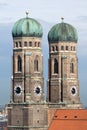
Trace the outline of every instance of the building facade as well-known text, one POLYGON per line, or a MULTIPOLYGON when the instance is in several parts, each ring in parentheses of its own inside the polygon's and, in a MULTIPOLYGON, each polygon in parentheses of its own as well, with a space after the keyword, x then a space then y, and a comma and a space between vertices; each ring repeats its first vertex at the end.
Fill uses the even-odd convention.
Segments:
POLYGON ((49 71, 48 88, 48 99, 47 97, 48 102, 58 104, 60 108, 61 105, 59 104, 63 104, 64 107, 69 108, 80 108, 82 107, 80 102, 79 91, 78 71, 78 66, 77 49, 77 44, 78 38, 76 29, 71 25, 63 22, 63 20, 61 23, 54 25, 51 29, 48 34, 49 48, 49 71))
POLYGON ((19 20, 15 23, 12 30, 13 42, 13 46, 12 69, 13 67, 12 78, 11 99, 9 104, 8 105, 8 130, 48 130, 53 118, 55 115, 56 110, 61 109, 82 109, 82 105, 80 101, 79 92, 78 70, 77 46, 77 41, 78 39, 76 30, 73 26, 63 22, 63 20, 61 23, 54 25, 51 29, 48 34, 49 48, 49 63, 48 67, 49 73, 48 71, 47 93, 47 99, 45 102, 44 97, 44 87, 43 68, 43 64, 42 43, 42 39, 43 31, 41 25, 35 19, 29 18, 27 13, 26 17, 19 20))
POLYGON ((48 123, 47 120, 47 106, 45 102, 44 101, 44 88, 43 69, 43 60, 42 47, 41 49, 43 31, 41 25, 35 20, 26 16, 26 18, 21 19, 17 21, 14 25, 12 32, 13 40, 13 74, 12 83, 11 100, 9 105, 8 103, 8 129, 11 130, 15 130, 19 129, 19 130, 23 129, 30 130, 46 130, 47 128, 48 123))

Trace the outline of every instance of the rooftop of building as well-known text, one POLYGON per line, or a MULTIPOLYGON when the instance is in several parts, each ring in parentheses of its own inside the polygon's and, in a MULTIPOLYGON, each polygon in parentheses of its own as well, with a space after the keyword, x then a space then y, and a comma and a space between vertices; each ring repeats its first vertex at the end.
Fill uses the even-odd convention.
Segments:
POLYGON ((87 110, 83 109, 77 109, 71 110, 72 109, 68 110, 57 110, 50 125, 48 130, 59 130, 57 129, 62 130, 67 130, 65 129, 70 130, 83 130, 81 129, 86 130, 87 130, 87 110))
POLYGON ((78 39, 77 30, 76 30, 74 26, 73 28, 73 26, 69 24, 64 22, 64 20, 63 22, 64 18, 60 18, 62 19, 62 22, 55 25, 51 28, 48 34, 48 39, 49 43, 62 42, 73 42, 77 43, 78 39))
POLYGON ((32 18, 29 18, 28 16, 28 12, 26 12, 26 17, 24 18, 22 18, 15 22, 15 23, 12 30, 12 36, 15 37, 42 37, 43 33, 43 30, 41 24, 36 20, 32 18))

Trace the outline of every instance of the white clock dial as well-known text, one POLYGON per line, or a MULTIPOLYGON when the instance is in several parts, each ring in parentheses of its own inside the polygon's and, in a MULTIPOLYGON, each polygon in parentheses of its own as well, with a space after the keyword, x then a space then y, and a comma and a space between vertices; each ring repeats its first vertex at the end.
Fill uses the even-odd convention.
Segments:
POLYGON ((40 85, 36 85, 38 86, 35 86, 34 91, 34 93, 38 96, 40 96, 42 92, 42 89, 40 85))
POLYGON ((14 91, 15 95, 20 96, 22 92, 22 89, 20 85, 16 85, 14 89, 14 91))
POLYGON ((72 86, 70 90, 70 92, 74 97, 76 95, 77 91, 76 87, 74 86, 72 86))

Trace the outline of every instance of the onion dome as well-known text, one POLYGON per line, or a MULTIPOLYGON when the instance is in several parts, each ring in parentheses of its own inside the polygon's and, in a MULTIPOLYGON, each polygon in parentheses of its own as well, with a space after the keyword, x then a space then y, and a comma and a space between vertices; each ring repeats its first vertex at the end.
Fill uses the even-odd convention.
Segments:
MULTIPOLYGON (((57 24, 52 27, 48 34, 48 39, 49 43, 62 42, 73 42, 77 43, 78 39, 77 31, 76 30, 72 25, 65 23, 62 21, 62 22, 57 24)), ((62 19, 63 21, 63 18, 62 19)))
POLYGON ((39 22, 38 23, 35 19, 31 18, 28 17, 28 13, 25 14, 27 15, 26 18, 23 18, 17 21, 14 25, 12 31, 12 36, 15 37, 42 37, 43 33, 42 27, 39 22))

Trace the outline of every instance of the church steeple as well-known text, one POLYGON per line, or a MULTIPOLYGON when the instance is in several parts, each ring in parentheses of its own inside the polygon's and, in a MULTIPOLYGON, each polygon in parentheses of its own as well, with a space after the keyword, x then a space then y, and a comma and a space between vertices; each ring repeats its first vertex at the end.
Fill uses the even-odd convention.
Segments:
MULTIPOLYGON (((47 126, 47 116, 45 116, 47 113, 47 108, 44 102, 44 87, 43 68, 43 63, 42 44, 42 38, 43 32, 42 27, 39 22, 31 18, 28 18, 28 13, 26 13, 26 18, 21 19, 16 22, 13 27, 12 33, 13 39, 13 45, 14 43, 13 50, 13 73, 11 97, 11 101, 8 107, 8 113, 9 111, 8 118, 10 119, 8 122, 8 130, 16 130, 16 129, 20 130, 24 129, 29 130, 36 130, 34 129, 42 130, 42 128, 44 128, 44 126, 47 126)), ((46 129, 48 128, 45 129, 43 130, 48 130, 46 129)))
POLYGON ((79 93, 79 89, 78 72, 78 68, 77 51, 76 52, 77 44, 77 39, 78 41, 77 33, 76 29, 73 26, 63 22, 64 18, 62 16, 62 23, 57 24, 52 27, 48 34, 49 48, 49 72, 48 89, 48 100, 50 103, 54 103, 62 105, 61 104, 61 103, 65 104, 66 108, 67 107, 73 108, 71 107, 79 108, 81 107, 79 93))
POLYGON ((30 18, 28 18, 28 12, 26 12, 26 18, 21 19, 17 21, 14 25, 12 32, 14 43, 13 58, 14 56, 13 63, 14 64, 13 71, 13 85, 12 92, 13 102, 26 102, 35 101, 39 101, 43 100, 43 78, 42 71, 43 73, 42 66, 42 56, 41 41, 42 33, 42 28, 40 24, 35 20, 30 18), (23 40, 20 39, 22 38, 23 40), (32 63, 31 61, 32 58, 32 63), (28 29, 25 29, 26 28, 28 29))

